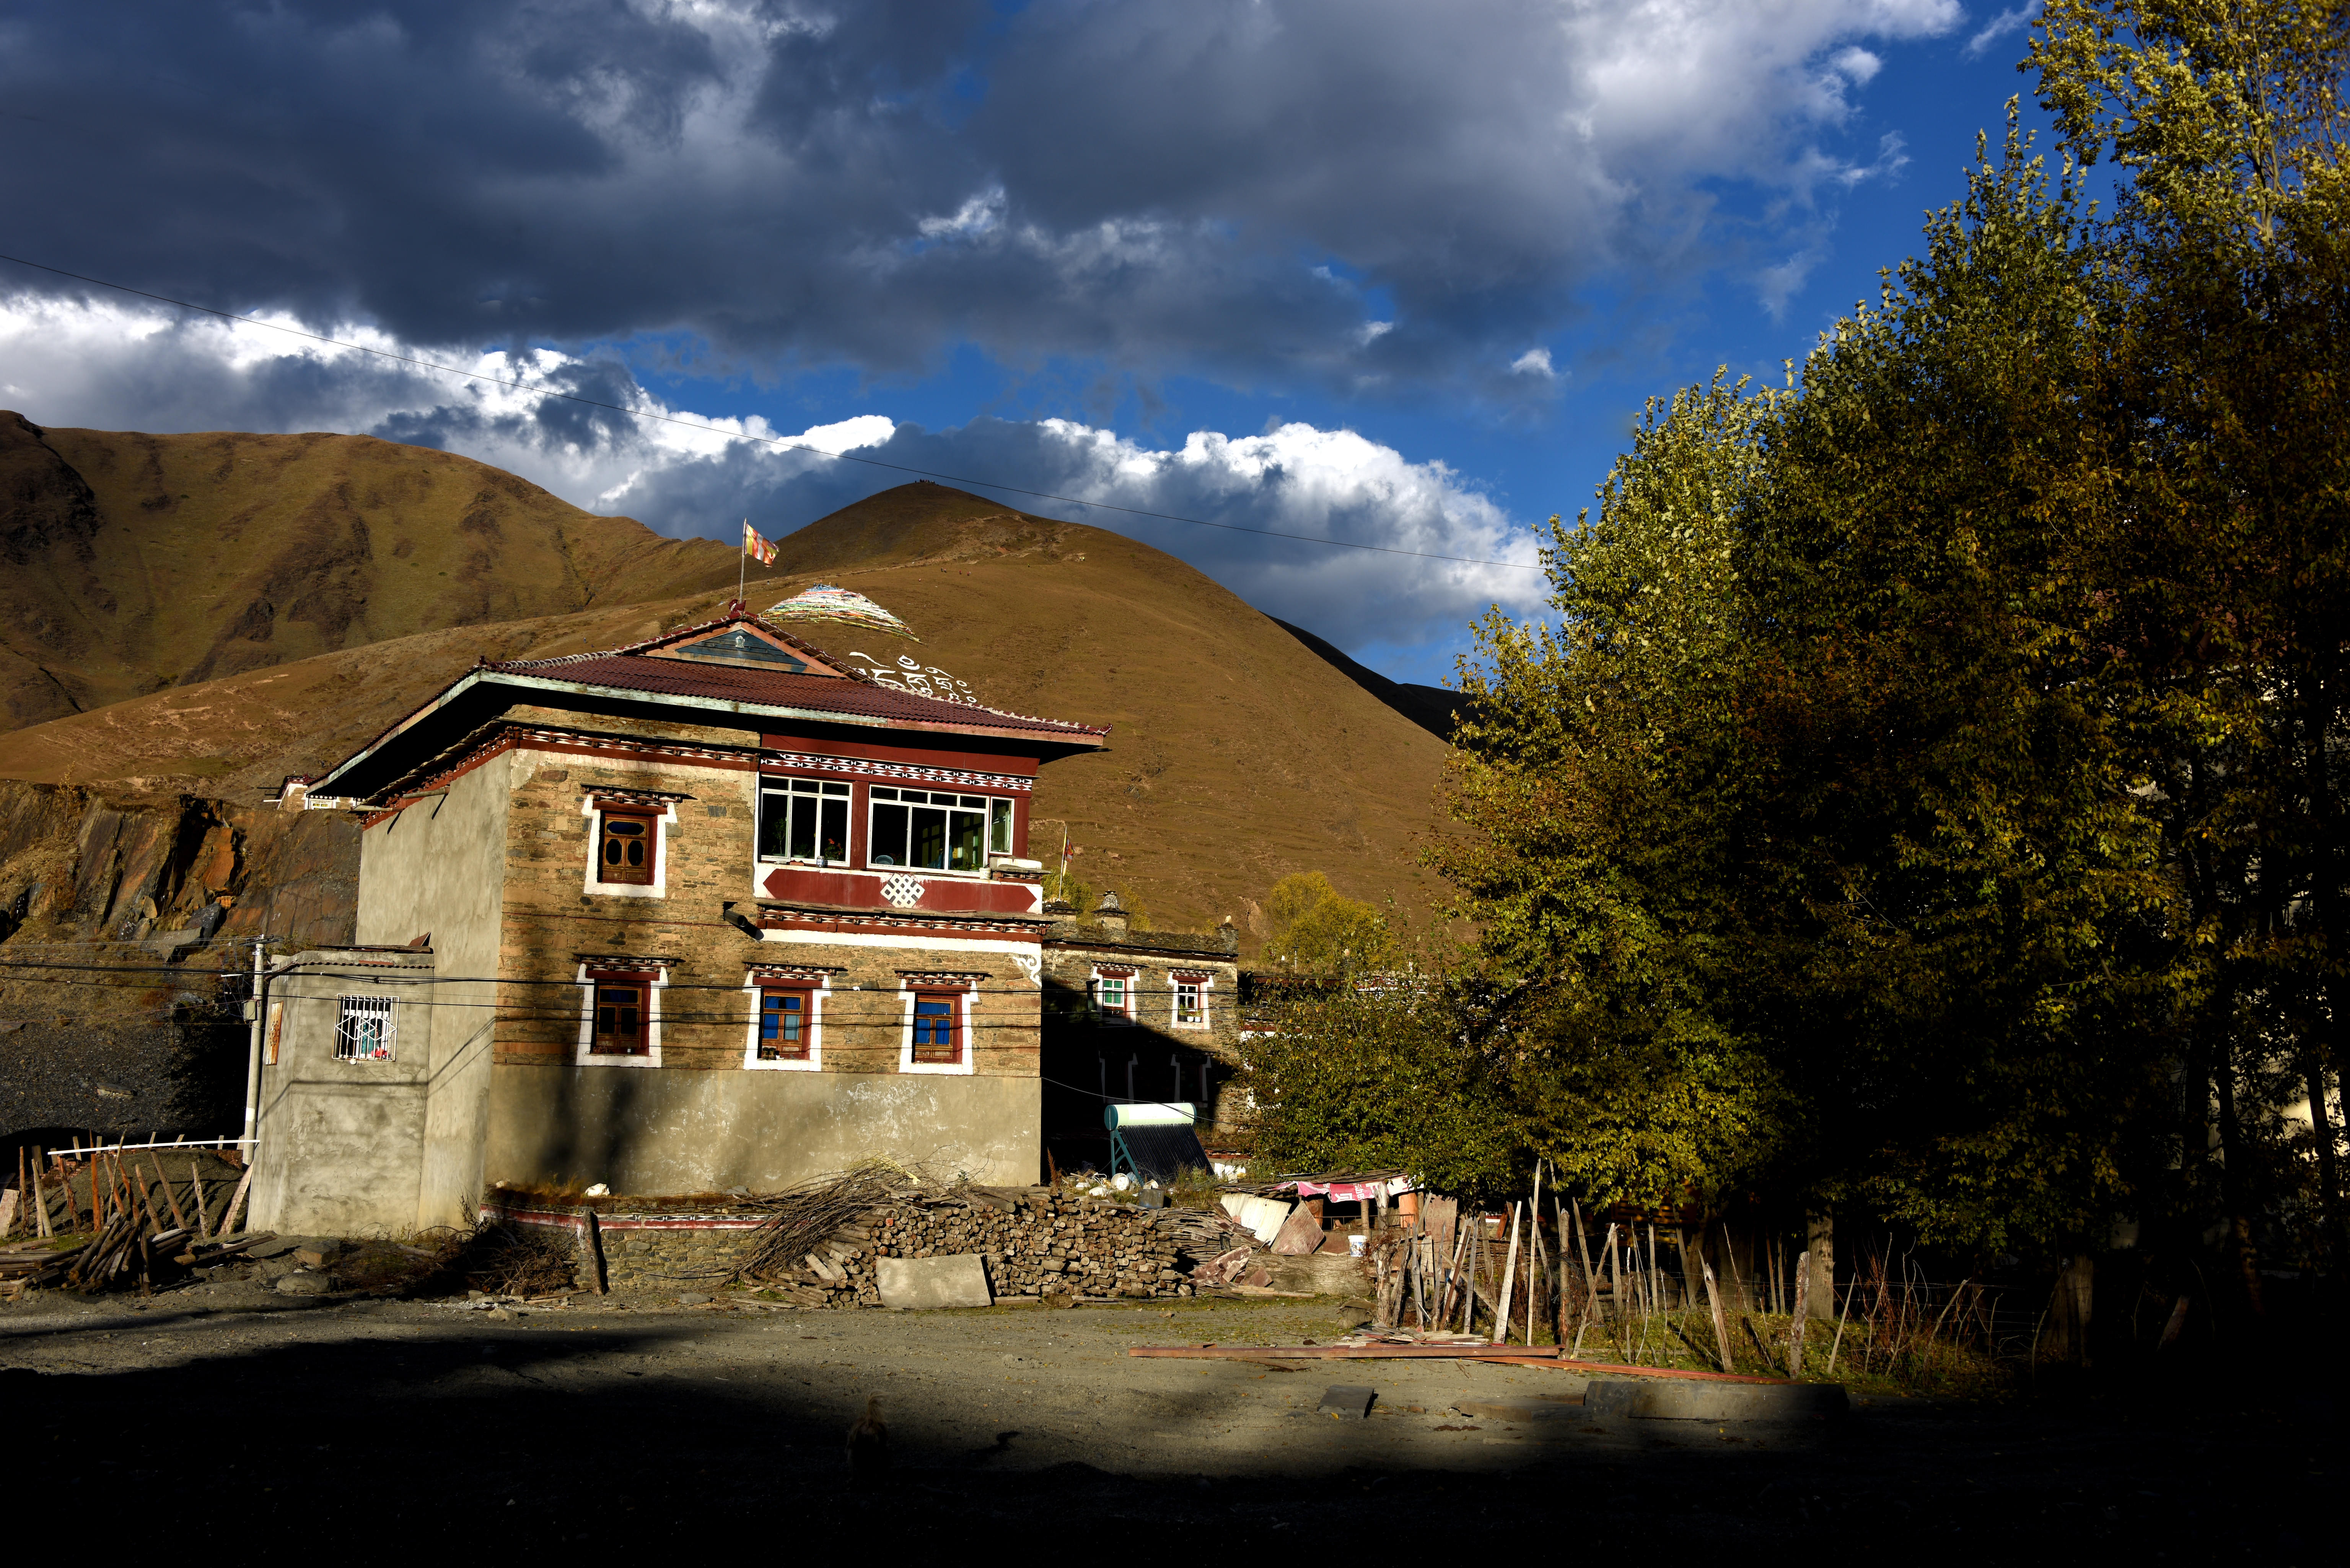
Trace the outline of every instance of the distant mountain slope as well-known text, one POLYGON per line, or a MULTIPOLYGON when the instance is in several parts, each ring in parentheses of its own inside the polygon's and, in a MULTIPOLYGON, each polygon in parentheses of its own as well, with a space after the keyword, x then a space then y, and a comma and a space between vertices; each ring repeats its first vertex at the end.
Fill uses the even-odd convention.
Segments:
MULTIPOLYGON (((1302 640, 1197 571, 1151 547, 1098 529, 1030 516, 950 488, 917 483, 870 497, 785 537, 775 576, 754 580, 750 603, 761 610, 821 578, 861 591, 906 620, 920 643, 815 621, 792 625, 813 643, 887 667, 935 666, 966 681, 993 707, 1116 726, 1107 751, 1047 767, 1038 791, 1039 852, 1058 848, 1060 824, 1085 851, 1076 864, 1086 880, 1139 899, 1156 923, 1208 925, 1228 913, 1246 923, 1252 898, 1289 870, 1323 869, 1348 895, 1419 906, 1414 840, 1437 826, 1432 796, 1447 748, 1302 640)), ((605 599, 567 612, 427 629, 144 696, 9 736, 0 777, 252 801, 286 773, 316 773, 401 717, 483 655, 543 657, 619 644, 717 613, 733 593, 733 553, 718 545, 717 583, 641 604, 605 599)), ((414 552, 451 550, 465 522, 443 513, 432 528, 405 516, 414 552)))
POLYGON ((1444 688, 1417 683, 1397 682, 1358 663, 1334 645, 1306 629, 1275 618, 1274 622, 1378 701, 1440 738, 1450 741, 1456 727, 1455 711, 1460 701, 1460 693, 1444 688))
POLYGON ((734 552, 711 540, 665 540, 634 521, 590 514, 518 478, 465 457, 356 435, 159 434, 39 428, 16 412, 0 411, 0 731, 171 688, 442 628, 556 615, 603 604, 672 597, 731 576, 734 552))

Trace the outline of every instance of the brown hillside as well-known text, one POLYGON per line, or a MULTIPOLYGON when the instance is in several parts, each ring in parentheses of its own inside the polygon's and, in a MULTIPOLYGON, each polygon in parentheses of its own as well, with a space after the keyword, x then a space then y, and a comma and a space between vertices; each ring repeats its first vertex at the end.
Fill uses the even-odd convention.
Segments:
POLYGON ((0 411, 0 732, 175 687, 439 628, 556 615, 617 600, 661 599, 714 584, 733 571, 733 552, 709 540, 665 540, 634 521, 588 514, 518 478, 465 457, 356 435, 158 434, 38 428, 16 413, 0 411))
MULTIPOLYGON (((936 666, 971 683, 987 703, 1012 711, 1116 725, 1107 751, 1053 764, 1039 787, 1038 817, 1067 823, 1086 880, 1139 899, 1155 924, 1202 926, 1229 914, 1247 922, 1251 899, 1287 871, 1322 868, 1343 891, 1416 910, 1422 901, 1411 840, 1435 824, 1432 796, 1446 747, 1227 590, 1163 553, 1103 530, 1019 514, 959 491, 909 484, 850 506, 785 538, 777 576, 754 583, 751 604, 762 609, 820 578, 858 589, 905 619, 920 644, 814 622, 792 629, 837 653, 936 666)), ((484 653, 494 658, 607 648, 716 613, 733 591, 725 589, 545 617, 426 631, 141 697, 14 734, 0 776, 138 791, 189 792, 249 802, 287 773, 316 773, 411 710, 484 653)))

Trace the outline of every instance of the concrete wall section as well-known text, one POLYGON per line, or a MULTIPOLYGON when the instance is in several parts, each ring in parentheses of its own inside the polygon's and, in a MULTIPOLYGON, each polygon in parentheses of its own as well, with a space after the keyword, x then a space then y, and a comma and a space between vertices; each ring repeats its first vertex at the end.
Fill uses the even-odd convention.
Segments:
POLYGON ((502 892, 499 872, 508 834, 510 765, 500 758, 368 828, 362 839, 359 942, 397 946, 429 932, 441 981, 433 990, 437 1027, 426 1089, 421 1168, 412 1223, 418 1227, 465 1223, 482 1186, 481 1147, 487 1122, 490 1053, 497 1002, 502 892))
POLYGON ((264 1030, 276 1044, 276 1061, 263 1067, 261 1140, 255 1167, 251 1224, 257 1229, 344 1236, 406 1234, 417 1228, 436 1017, 431 961, 312 951, 299 955, 272 981, 264 1030), (342 997, 389 999, 390 1060, 339 1060, 336 1054, 342 997))
POLYGON ((1024 1185, 1040 1179, 1040 1085, 1035 1077, 889 1075, 865 1073, 764 1074, 500 1064, 495 1074, 486 1175, 513 1184, 578 1189, 601 1182, 620 1192, 687 1193, 743 1186, 764 1191, 877 1156, 926 1166, 944 1179, 963 1174, 984 1185, 1024 1185))

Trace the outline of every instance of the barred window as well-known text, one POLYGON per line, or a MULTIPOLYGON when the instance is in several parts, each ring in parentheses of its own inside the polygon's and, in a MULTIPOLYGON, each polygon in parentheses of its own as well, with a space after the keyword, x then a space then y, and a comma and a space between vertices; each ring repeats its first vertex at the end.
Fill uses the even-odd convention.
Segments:
POLYGON ((381 1062, 393 1060, 396 999, 388 996, 340 996, 339 1000, 335 1054, 337 1060, 381 1062))

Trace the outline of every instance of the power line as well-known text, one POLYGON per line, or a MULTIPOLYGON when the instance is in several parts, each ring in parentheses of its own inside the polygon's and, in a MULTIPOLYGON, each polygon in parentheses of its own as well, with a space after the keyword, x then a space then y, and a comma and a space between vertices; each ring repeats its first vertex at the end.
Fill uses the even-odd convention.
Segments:
POLYGON ((733 440, 761 442, 781 450, 800 451, 925 478, 1137 516, 1367 552, 1447 562, 1540 571, 1541 565, 1449 556, 1259 528, 1126 506, 918 468, 845 452, 834 452, 806 442, 727 431, 705 422, 650 412, 568 392, 429 361, 168 296, 2 253, 2 261, 230 321, 237 322, 447 375, 473 379, 733 440))

